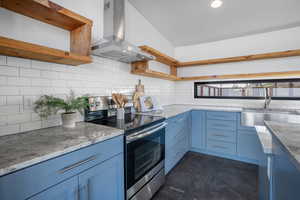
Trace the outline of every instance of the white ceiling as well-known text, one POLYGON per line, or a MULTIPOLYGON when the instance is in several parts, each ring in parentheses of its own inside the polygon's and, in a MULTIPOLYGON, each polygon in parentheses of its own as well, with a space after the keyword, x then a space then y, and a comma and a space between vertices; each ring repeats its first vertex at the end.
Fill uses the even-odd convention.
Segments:
POLYGON ((300 26, 300 0, 223 0, 223 6, 216 9, 210 7, 211 0, 129 0, 134 7, 145 16, 147 20, 151 23, 170 41, 176 46, 181 46, 221 40, 242 36, 259 33, 272 31, 291 27, 300 26))

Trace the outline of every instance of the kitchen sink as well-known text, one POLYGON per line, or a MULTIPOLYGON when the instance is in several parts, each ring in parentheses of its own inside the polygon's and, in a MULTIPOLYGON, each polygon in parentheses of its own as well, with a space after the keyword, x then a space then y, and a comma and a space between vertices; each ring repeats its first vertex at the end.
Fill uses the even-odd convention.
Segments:
POLYGON ((300 112, 295 110, 281 109, 273 109, 253 108, 248 108, 243 110, 241 114, 241 125, 244 126, 252 126, 250 127, 257 126, 264 126, 264 121, 271 121, 287 123, 300 123, 300 112))

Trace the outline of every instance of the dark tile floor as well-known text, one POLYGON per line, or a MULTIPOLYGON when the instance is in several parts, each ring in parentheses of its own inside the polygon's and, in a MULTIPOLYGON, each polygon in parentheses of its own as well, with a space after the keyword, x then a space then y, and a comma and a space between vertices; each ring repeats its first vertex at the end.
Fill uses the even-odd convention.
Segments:
POLYGON ((189 152, 188 152, 175 168, 167 175, 165 184, 154 197, 153 200, 258 200, 258 166, 221 158, 189 152))

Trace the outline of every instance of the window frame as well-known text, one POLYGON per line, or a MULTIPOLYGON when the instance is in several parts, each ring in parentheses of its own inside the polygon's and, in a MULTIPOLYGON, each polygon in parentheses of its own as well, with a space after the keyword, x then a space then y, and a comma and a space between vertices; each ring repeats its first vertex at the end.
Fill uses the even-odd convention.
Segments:
MULTIPOLYGON (((300 78, 295 78, 291 79, 261 79, 241 80, 216 81, 200 82, 194 82, 194 99, 240 99, 257 100, 261 100, 265 98, 263 97, 250 97, 244 96, 246 97, 240 96, 198 96, 197 91, 197 87, 198 85, 209 84, 216 84, 235 83, 259 83, 263 82, 265 83, 284 82, 300 82, 300 78)), ((298 97, 272 97, 272 100, 300 100, 300 96, 298 97)))

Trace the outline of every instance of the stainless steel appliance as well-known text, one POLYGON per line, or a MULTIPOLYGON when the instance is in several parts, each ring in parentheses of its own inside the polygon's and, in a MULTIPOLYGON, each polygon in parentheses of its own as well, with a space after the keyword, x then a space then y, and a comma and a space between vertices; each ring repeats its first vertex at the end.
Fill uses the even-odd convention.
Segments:
POLYGON ((125 161, 124 165, 125 171, 125 183, 126 187, 125 189, 126 193, 125 195, 127 200, 150 200, 152 197, 164 183, 165 179, 164 167, 165 151, 165 129, 166 125, 165 118, 157 116, 134 114, 130 113, 130 108, 126 108, 128 112, 123 120, 116 119, 116 116, 109 116, 110 111, 106 110, 101 110, 95 111, 87 110, 85 113, 85 121, 98 124, 110 126, 124 130, 124 155, 125 161))
POLYGON ((130 63, 136 61, 147 60, 151 60, 155 59, 155 57, 147 53, 140 50, 140 48, 125 41, 125 0, 104 0, 104 35, 103 39, 93 44, 92 49, 92 54, 98 56, 120 61, 121 62, 130 63))
POLYGON ((126 170, 127 200, 147 200, 151 198, 158 190, 164 183, 165 179, 164 170, 165 148, 165 130, 166 122, 161 122, 163 123, 156 124, 134 133, 126 136, 126 170))

